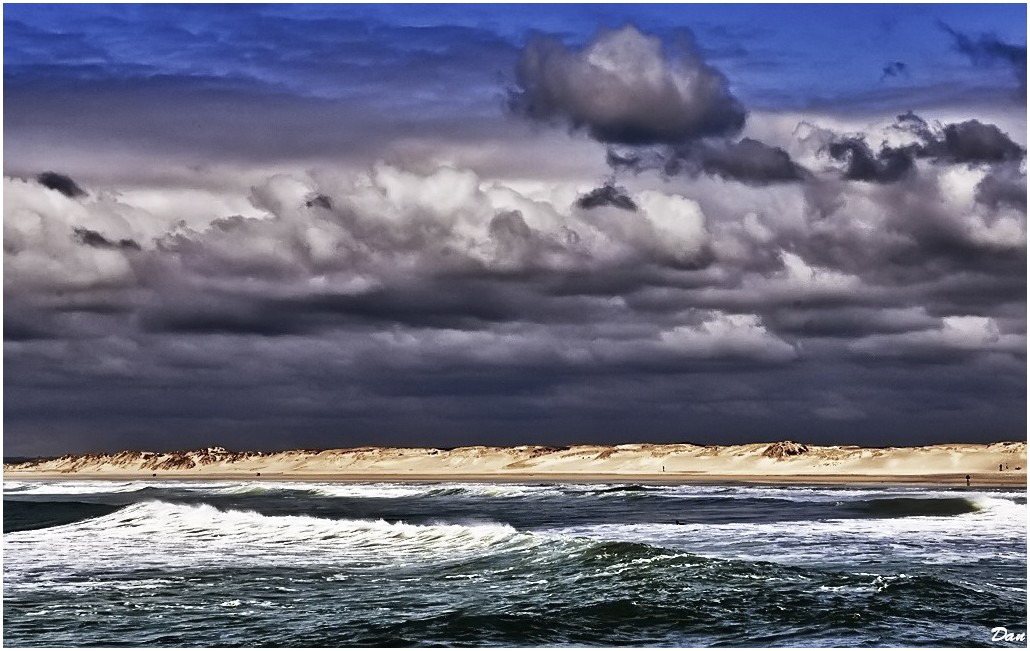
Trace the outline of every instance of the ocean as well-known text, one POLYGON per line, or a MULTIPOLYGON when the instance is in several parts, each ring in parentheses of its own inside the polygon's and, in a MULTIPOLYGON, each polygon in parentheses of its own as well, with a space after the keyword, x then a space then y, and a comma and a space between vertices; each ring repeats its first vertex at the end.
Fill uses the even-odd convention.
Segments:
POLYGON ((5 646, 749 646, 992 646, 992 628, 1025 634, 1027 614, 1027 510, 1026 491, 825 486, 443 483, 366 483, 166 481, 5 481, 3 520, 3 641, 5 646))

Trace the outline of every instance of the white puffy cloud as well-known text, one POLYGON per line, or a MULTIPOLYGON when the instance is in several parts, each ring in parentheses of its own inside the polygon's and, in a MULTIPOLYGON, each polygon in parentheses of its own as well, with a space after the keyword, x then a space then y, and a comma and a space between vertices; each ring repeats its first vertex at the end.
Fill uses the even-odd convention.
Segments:
POLYGON ((57 288, 84 289, 124 286, 135 282, 130 259, 136 251, 88 246, 77 240, 75 227, 102 233, 116 240, 138 238, 144 230, 136 226, 136 216, 143 222, 146 216, 110 200, 100 199, 73 199, 34 183, 16 179, 4 178, 4 293, 49 290, 57 288))
POLYGON ((860 355, 894 357, 929 355, 936 356, 942 353, 1006 353, 1014 355, 1026 354, 1026 334, 1002 333, 994 319, 976 316, 950 316, 942 319, 938 328, 887 335, 874 335, 857 340, 849 345, 851 351, 860 355))
POLYGON ((727 314, 716 311, 697 326, 679 326, 661 333, 660 338, 664 347, 672 353, 703 358, 719 358, 723 357, 755 359, 765 361, 787 361, 798 357, 798 351, 790 344, 769 332, 758 315, 748 314, 727 314))

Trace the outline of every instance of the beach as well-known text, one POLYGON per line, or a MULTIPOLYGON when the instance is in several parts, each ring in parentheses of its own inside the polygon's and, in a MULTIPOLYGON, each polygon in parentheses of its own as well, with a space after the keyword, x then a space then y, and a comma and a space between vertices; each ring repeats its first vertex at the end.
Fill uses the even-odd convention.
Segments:
POLYGON ((647 444, 501 447, 475 446, 449 449, 370 447, 322 450, 293 450, 278 452, 234 452, 218 447, 176 452, 127 451, 110 454, 68 455, 54 459, 5 464, 4 476, 11 479, 199 479, 222 480, 263 478, 267 479, 329 481, 437 481, 506 482, 545 481, 689 483, 856 484, 965 485, 968 474, 972 486, 1026 486, 1026 443, 951 444, 911 447, 819 446, 783 441, 740 445, 647 444))

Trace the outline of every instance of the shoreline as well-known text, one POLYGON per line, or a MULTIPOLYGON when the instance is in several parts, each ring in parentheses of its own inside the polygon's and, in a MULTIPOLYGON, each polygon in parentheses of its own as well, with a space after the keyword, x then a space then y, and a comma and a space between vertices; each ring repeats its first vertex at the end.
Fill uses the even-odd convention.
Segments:
MULTIPOLYGON (((278 472, 245 473, 237 472, 183 473, 145 473, 4 471, 4 481, 50 481, 54 480, 77 481, 274 481, 352 483, 447 483, 456 482, 479 483, 626 483, 679 485, 736 484, 778 485, 782 486, 857 485, 952 487, 966 488, 965 474, 935 473, 906 475, 868 474, 800 474, 796 475, 708 473, 704 472, 676 473, 487 473, 422 474, 418 473, 300 473, 278 472)), ((971 474, 970 488, 1027 488, 1027 473, 1001 472, 996 474, 971 474)))

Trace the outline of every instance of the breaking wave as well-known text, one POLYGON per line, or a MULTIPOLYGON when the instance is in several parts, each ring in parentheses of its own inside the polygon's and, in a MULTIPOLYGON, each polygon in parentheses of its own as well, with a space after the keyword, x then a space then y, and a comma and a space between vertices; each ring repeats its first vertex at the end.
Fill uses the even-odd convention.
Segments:
POLYGON ((11 546, 30 546, 40 553, 56 549, 72 558, 74 563, 98 563, 124 555, 131 548, 135 557, 159 565, 173 564, 186 554, 195 562, 223 563, 232 558, 234 563, 257 564, 273 561, 301 565, 359 560, 372 564, 389 563, 429 556, 457 556, 498 549, 516 549, 541 544, 542 539, 500 523, 447 523, 424 525, 382 520, 332 519, 301 515, 265 515, 252 511, 222 509, 206 504, 189 505, 155 501, 147 501, 128 505, 106 514, 40 530, 24 530, 7 534, 5 542, 11 546), (96 539, 106 540, 105 549, 93 549, 96 539))

